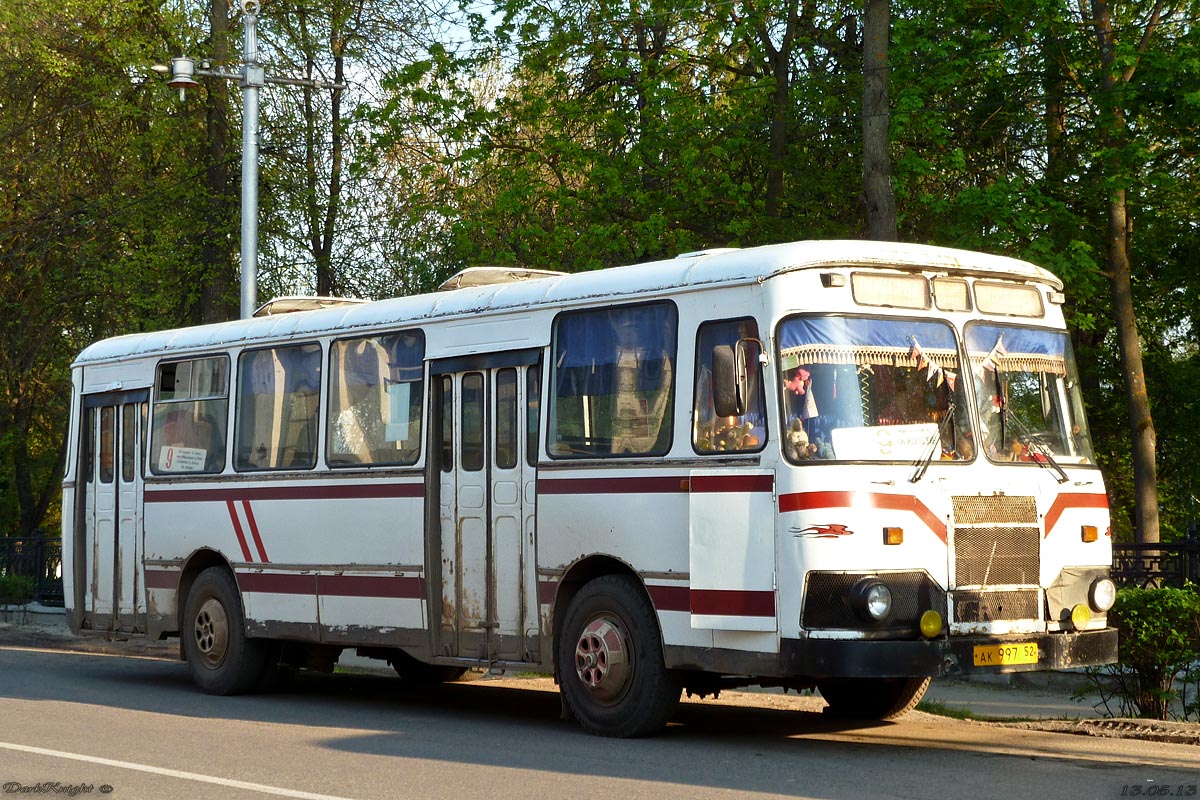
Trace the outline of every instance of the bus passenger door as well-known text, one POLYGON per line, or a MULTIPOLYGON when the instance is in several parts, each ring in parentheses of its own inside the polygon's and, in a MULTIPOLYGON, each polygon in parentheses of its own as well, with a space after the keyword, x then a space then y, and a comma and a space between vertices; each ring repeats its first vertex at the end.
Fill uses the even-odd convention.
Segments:
POLYGON ((77 557, 77 582, 82 578, 86 627, 124 632, 145 630, 145 596, 141 565, 142 446, 146 412, 144 392, 104 396, 85 402, 83 433, 86 438, 83 557, 77 557))
POLYGON ((88 626, 92 629, 111 629, 113 622, 113 597, 117 518, 116 509, 116 449, 117 405, 105 405, 86 409, 90 424, 86 426, 90 437, 89 462, 87 466, 84 573, 87 599, 85 604, 88 626))
POLYGON ((146 604, 143 571, 142 478, 143 448, 147 411, 146 402, 128 402, 119 406, 118 468, 116 477, 117 493, 117 517, 113 596, 116 612, 115 629, 122 632, 146 632, 146 604))
POLYGON ((437 655, 471 658, 486 662, 527 661, 536 653, 536 632, 531 652, 527 629, 536 629, 536 620, 528 621, 529 609, 536 611, 528 593, 532 590, 533 470, 527 457, 526 367, 482 368, 433 377, 440 385, 442 443, 439 485, 441 611, 437 655))

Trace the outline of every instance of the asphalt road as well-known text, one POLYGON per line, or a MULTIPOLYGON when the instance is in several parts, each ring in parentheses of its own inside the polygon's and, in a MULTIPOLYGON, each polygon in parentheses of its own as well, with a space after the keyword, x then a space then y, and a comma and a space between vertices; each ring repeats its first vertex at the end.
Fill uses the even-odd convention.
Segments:
POLYGON ((1028 731, 914 713, 897 723, 866 725, 826 719, 817 698, 774 697, 765 708, 726 702, 683 705, 676 723, 654 740, 623 741, 592 738, 572 723, 560 721, 557 695, 538 682, 479 681, 420 691, 403 691, 398 680, 376 675, 340 675, 304 677, 287 693, 229 698, 210 697, 193 688, 184 664, 160 659, 0 646, 0 800, 8 796, 103 796, 115 798, 261 798, 267 796, 357 798, 701 798, 767 796, 822 798, 1045 798, 1200 797, 1200 748, 1195 746, 1028 731))

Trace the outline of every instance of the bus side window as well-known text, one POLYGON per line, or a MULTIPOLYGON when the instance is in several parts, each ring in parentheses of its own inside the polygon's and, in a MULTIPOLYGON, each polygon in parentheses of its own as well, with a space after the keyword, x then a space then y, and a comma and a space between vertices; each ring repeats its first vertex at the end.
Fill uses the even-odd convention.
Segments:
POLYGON ((100 482, 105 483, 112 483, 114 478, 115 440, 116 427, 115 416, 115 406, 105 406, 100 409, 100 482))
POLYGON ((277 469, 307 469, 316 465, 318 411, 321 368, 321 347, 316 343, 244 352, 239 360, 238 418, 235 467, 240 470, 277 469))
POLYGON ((208 357, 159 364, 152 412, 150 469, 153 474, 218 473, 224 469, 225 461, 228 402, 228 360, 224 357, 208 357))
POLYGON ((537 467, 538 457, 540 414, 541 364, 529 366, 526 375, 526 409, 527 421, 526 434, 527 438, 526 445, 527 464, 532 467, 537 467))
POLYGON ((506 368, 496 372, 495 383, 496 387, 494 431, 495 441, 495 466, 502 469, 514 469, 518 462, 517 449, 518 433, 517 384, 517 370, 513 368, 506 368))
POLYGON ((550 452, 554 457, 663 455, 671 448, 677 316, 673 303, 655 303, 562 313, 555 321, 554 363, 550 404, 550 452))
POLYGON ((750 372, 751 386, 745 413, 741 416, 721 417, 716 416, 712 385, 712 355, 715 348, 722 346, 736 347, 740 340, 759 338, 757 324, 752 318, 703 323, 698 330, 693 415, 693 448, 699 453, 757 452, 764 447, 767 439, 765 407, 765 389, 762 379, 762 371, 756 363, 750 372))
POLYGON ((327 447, 328 463, 332 466, 373 465, 410 465, 416 462, 420 454, 423 380, 424 338, 419 331, 334 341, 331 347, 329 404, 330 414, 327 447))

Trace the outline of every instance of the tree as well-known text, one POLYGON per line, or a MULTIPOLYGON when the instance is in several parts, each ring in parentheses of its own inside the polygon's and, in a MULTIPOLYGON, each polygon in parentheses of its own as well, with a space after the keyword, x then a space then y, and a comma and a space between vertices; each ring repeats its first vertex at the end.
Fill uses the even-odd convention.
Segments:
MULTIPOLYGON (((163 143, 183 139, 188 128, 164 113, 162 131, 147 124, 156 96, 128 65, 152 62, 152 41, 162 36, 162 21, 137 1, 97 5, 78 2, 27 0, 19 6, 0 5, 0 246, 0 480, 14 503, 0 509, 0 531, 31 535, 54 513, 61 479, 70 399, 69 363, 82 347, 100 337, 186 319, 184 295, 195 288, 188 280, 191 227, 171 225, 203 212, 178 190, 176 164, 164 155, 163 143)), ((191 168, 186 178, 194 182, 200 175, 191 168)))
POLYGON ((1127 201, 1128 187, 1132 177, 1127 171, 1129 140, 1128 126, 1120 95, 1133 79, 1140 59, 1153 39, 1164 12, 1165 2, 1157 0, 1144 20, 1135 27, 1141 34, 1136 46, 1122 48, 1115 29, 1112 11, 1107 0, 1091 0, 1092 24, 1097 43, 1101 81, 1098 94, 1100 139, 1109 156, 1102 161, 1113 166, 1106 170, 1108 232, 1106 237, 1107 269, 1111 286, 1118 344, 1126 387, 1136 498, 1136 534, 1138 542, 1156 542, 1160 541, 1156 453, 1157 443, 1141 350, 1132 290, 1131 228, 1132 222, 1127 201))
POLYGON ((895 197, 891 179, 890 139, 888 135, 889 102, 888 89, 888 41, 890 34, 890 0, 866 0, 863 33, 863 53, 864 92, 862 109, 863 129, 863 166, 867 238, 882 241, 897 241, 897 233, 895 197))

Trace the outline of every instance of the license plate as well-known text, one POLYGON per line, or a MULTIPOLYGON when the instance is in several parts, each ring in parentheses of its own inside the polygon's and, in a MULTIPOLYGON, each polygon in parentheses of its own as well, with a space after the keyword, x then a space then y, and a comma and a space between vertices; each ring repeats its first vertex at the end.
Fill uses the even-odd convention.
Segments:
POLYGON ((1037 664, 1039 659, 1039 649, 1036 643, 1023 642, 997 645, 980 645, 973 648, 974 666, 981 667, 1029 664, 1037 664))

